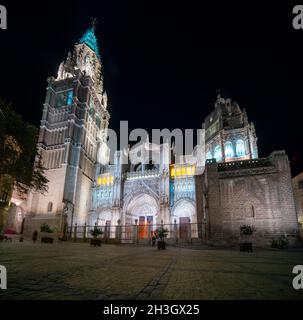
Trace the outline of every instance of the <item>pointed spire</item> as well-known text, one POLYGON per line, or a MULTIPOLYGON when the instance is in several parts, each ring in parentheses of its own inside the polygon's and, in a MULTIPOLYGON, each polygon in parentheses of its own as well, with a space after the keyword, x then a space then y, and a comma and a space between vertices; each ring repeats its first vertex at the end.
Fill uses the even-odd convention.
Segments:
POLYGON ((96 18, 93 18, 91 28, 87 30, 81 38, 80 37, 79 44, 84 43, 95 52, 99 59, 100 56, 99 53, 99 49, 96 36, 95 35, 96 23, 96 18))

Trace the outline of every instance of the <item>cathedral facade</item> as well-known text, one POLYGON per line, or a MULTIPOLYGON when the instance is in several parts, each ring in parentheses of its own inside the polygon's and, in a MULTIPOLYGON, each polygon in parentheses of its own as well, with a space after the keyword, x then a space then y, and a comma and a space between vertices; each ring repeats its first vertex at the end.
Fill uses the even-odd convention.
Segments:
POLYGON ((258 158, 257 139, 254 125, 248 121, 246 111, 241 109, 237 103, 218 96, 213 112, 205 119, 202 129, 205 133, 205 150, 198 149, 201 153, 196 163, 178 160, 170 143, 154 144, 147 141, 136 147, 129 150, 129 155, 140 152, 143 161, 135 164, 122 161, 123 151, 115 151, 113 164, 104 164, 108 150, 106 145, 109 125, 109 113, 107 109, 107 95, 103 87, 102 66, 94 28, 90 28, 82 37, 59 67, 57 77, 49 77, 39 133, 38 148, 41 153, 49 182, 47 194, 29 193, 27 201, 24 228, 24 233, 29 235, 43 223, 47 223, 61 231, 67 226, 72 233, 75 227, 96 225, 109 230, 108 237, 125 241, 134 241, 134 225, 138 233, 135 238, 148 239, 158 226, 165 225, 169 230, 169 238, 195 239, 204 243, 233 241, 239 234, 239 227, 244 224, 255 225, 259 239, 266 239, 276 235, 285 233, 292 235, 296 234, 298 226, 293 195, 290 170, 287 155, 282 151, 273 153, 267 158, 258 158), (160 160, 156 163, 150 160, 151 152, 160 160))

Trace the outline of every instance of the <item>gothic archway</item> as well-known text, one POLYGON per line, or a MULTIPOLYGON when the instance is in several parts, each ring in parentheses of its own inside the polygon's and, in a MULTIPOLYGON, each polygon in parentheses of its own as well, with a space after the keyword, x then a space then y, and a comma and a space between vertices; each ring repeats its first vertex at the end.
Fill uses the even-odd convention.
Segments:
POLYGON ((139 238, 147 238, 153 231, 155 229, 158 222, 159 205, 156 199, 150 195, 146 193, 142 193, 137 195, 130 199, 124 209, 123 219, 125 225, 131 225, 138 224, 139 238))

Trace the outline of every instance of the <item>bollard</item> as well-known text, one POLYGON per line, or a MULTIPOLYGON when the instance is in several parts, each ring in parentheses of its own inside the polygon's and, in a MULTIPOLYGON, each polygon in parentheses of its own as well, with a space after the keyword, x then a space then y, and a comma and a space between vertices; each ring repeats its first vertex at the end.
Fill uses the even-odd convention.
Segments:
POLYGON ((77 224, 75 224, 74 231, 74 242, 78 241, 77 240, 77 224))

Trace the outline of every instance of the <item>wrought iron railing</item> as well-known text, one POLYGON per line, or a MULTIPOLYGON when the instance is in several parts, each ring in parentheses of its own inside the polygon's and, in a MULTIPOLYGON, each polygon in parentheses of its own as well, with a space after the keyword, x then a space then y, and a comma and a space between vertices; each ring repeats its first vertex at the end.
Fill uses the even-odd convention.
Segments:
POLYGON ((99 237, 105 242, 124 243, 151 243, 153 238, 158 238, 159 229, 163 228, 167 230, 167 235, 165 239, 169 243, 192 243, 193 241, 198 242, 204 242, 206 238, 206 223, 188 223, 180 224, 174 223, 172 224, 150 224, 108 225, 93 225, 95 226, 87 225, 74 225, 73 227, 69 227, 67 231, 67 239, 77 241, 85 241, 93 237, 90 232, 96 227, 102 231, 102 233, 99 237))

